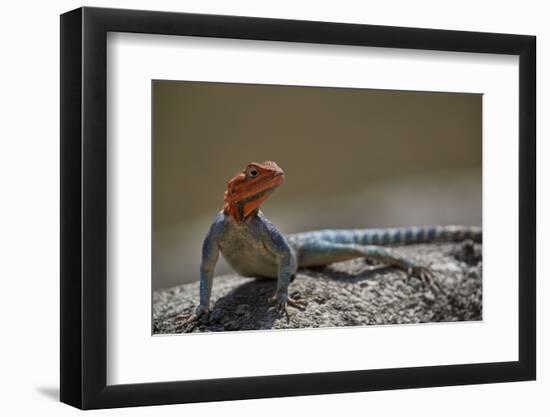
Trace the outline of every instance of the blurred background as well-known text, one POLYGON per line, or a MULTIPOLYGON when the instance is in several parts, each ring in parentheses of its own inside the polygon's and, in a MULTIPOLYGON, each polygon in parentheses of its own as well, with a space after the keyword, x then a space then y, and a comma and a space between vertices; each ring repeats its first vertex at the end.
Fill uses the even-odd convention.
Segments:
MULTIPOLYGON (((152 285, 155 290, 198 280, 202 241, 214 217, 222 207, 224 190, 229 179, 251 161, 275 160, 285 172, 286 181, 263 205, 263 212, 284 234, 322 228, 347 228, 442 224, 482 225, 482 95, 476 94, 237 84, 154 80, 152 84, 153 102, 153 268, 152 285)), ((230 271, 221 256, 215 274, 230 271)))

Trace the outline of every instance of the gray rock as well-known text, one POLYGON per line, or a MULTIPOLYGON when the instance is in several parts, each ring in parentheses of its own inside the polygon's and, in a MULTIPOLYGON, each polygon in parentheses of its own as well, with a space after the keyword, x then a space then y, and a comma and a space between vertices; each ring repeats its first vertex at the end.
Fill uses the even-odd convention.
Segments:
POLYGON ((182 326, 181 318, 191 314, 199 302, 199 283, 197 282, 153 292, 153 331, 157 334, 179 333, 184 331, 203 332, 303 328, 420 323, 431 322, 468 321, 482 320, 482 279, 481 244, 473 247, 457 244, 430 244, 398 247, 400 252, 426 266, 432 266, 445 293, 437 292, 416 278, 404 281, 404 274, 396 269, 370 265, 361 260, 355 260, 334 264, 324 268, 300 270, 296 278, 289 288, 289 294, 309 303, 303 312, 289 306, 289 317, 278 314, 271 309, 270 299, 275 289, 276 280, 246 278, 236 275, 217 276, 214 280, 212 299, 212 311, 208 319, 192 327, 182 326))

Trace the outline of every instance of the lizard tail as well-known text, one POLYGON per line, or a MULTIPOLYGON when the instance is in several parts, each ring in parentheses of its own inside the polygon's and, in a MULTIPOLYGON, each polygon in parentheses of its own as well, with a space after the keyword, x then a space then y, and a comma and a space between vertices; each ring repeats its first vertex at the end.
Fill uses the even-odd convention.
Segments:
POLYGON ((471 240, 477 243, 482 243, 482 231, 481 227, 469 226, 415 226, 413 227, 375 229, 363 229, 355 230, 355 243, 365 245, 391 245, 442 242, 458 242, 466 240, 471 240))

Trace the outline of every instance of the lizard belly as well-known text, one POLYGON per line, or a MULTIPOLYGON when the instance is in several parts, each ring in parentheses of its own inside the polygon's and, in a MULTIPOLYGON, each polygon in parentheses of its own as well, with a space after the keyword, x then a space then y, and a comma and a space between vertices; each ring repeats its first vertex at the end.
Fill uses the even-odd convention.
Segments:
POLYGON ((243 237, 233 237, 220 244, 220 250, 224 258, 231 267, 240 275, 258 277, 277 278, 278 274, 278 265, 274 254, 267 250, 261 241, 257 241, 243 237))

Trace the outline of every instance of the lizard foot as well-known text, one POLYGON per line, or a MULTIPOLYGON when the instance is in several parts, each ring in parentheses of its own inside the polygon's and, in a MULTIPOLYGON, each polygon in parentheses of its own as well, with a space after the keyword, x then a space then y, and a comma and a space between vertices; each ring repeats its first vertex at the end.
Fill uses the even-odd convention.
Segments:
POLYGON ((208 310, 204 309, 199 306, 193 314, 187 316, 183 315, 177 316, 175 320, 181 323, 175 329, 176 331, 185 333, 189 333, 193 331, 197 326, 208 321, 209 314, 208 310))
POLYGON ((287 320, 287 324, 290 320, 290 317, 288 309, 288 306, 290 306, 300 310, 301 311, 305 310, 307 304, 304 300, 300 300, 290 297, 285 293, 276 293, 271 300, 275 305, 269 309, 274 309, 280 314, 285 314, 287 320))
POLYGON ((445 294, 445 293, 433 271, 429 268, 422 266, 418 266, 414 265, 409 267, 405 272, 408 279, 412 277, 416 277, 420 279, 424 285, 425 285, 439 293, 445 294))

